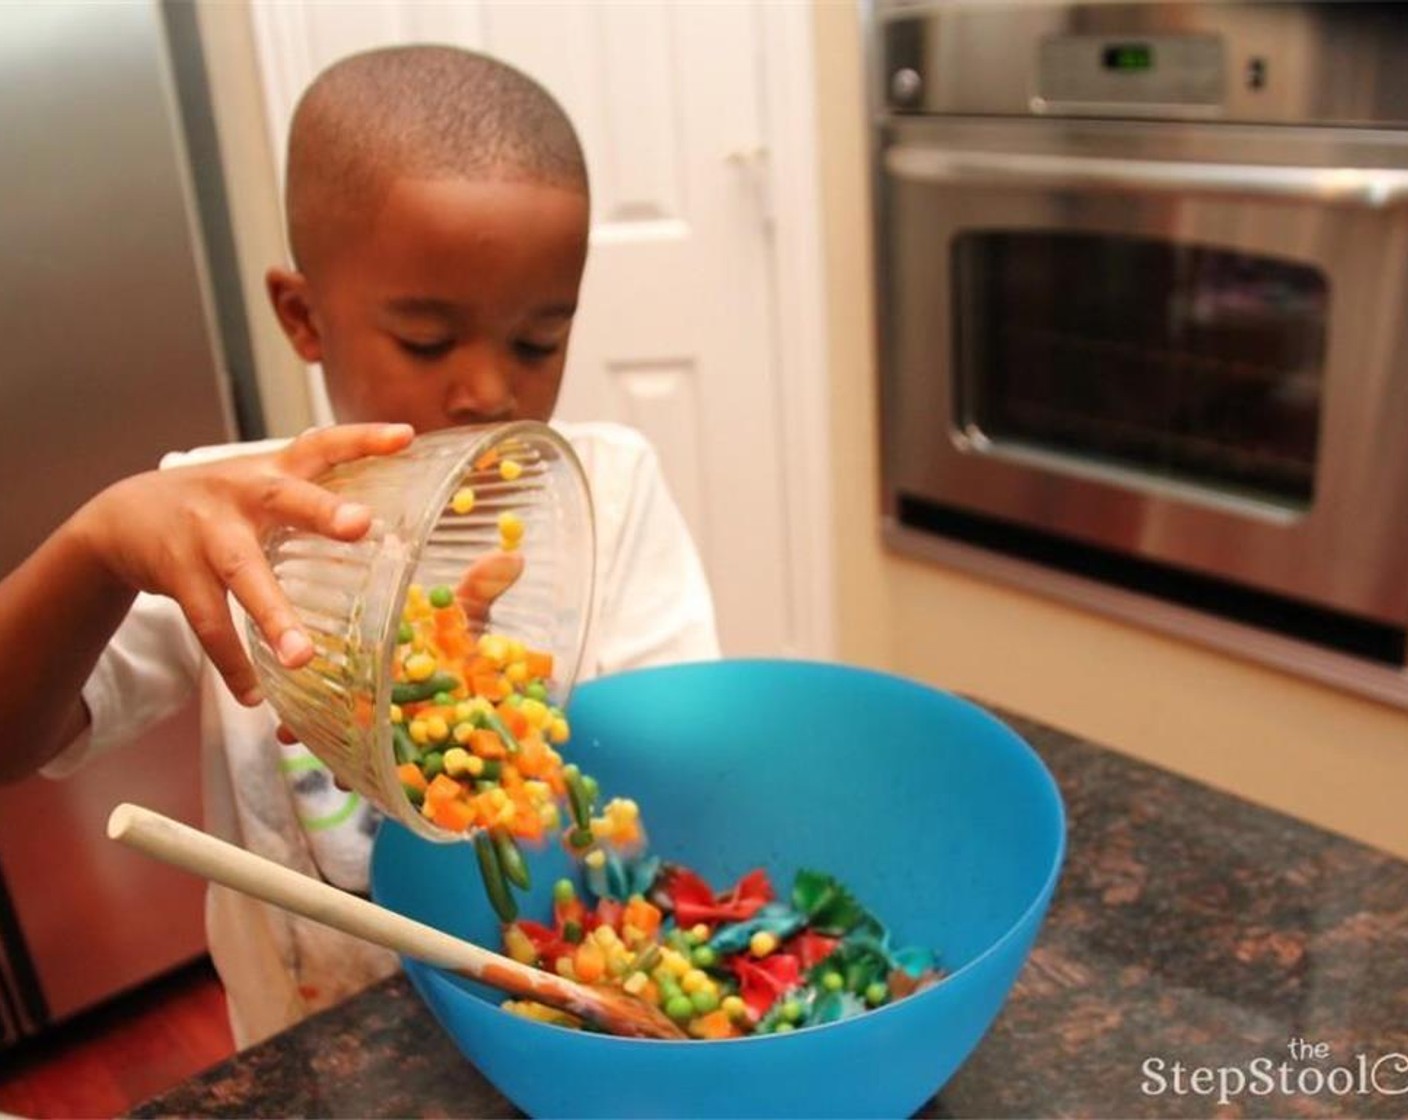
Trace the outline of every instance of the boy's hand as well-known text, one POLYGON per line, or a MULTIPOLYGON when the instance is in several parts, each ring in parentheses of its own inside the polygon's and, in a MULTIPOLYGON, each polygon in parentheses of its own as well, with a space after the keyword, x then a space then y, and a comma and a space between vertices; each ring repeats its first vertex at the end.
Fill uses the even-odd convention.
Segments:
POLYGON ((465 613, 472 634, 482 633, 488 622, 492 604, 516 582, 525 567, 522 556, 519 552, 498 551, 476 559, 466 571, 455 592, 457 601, 465 613))
POLYGON ((360 539, 371 525, 367 507, 342 499, 311 481, 336 465, 365 457, 392 454, 408 446, 415 433, 405 424, 361 424, 310 430, 277 452, 231 458, 209 464, 149 472, 115 484, 83 508, 74 520, 95 556, 116 581, 128 587, 169 596, 180 604, 193 630, 235 696, 249 706, 262 700, 253 666, 246 655, 228 609, 227 593, 234 594, 286 667, 297 668, 312 658, 313 647, 263 555, 261 540, 274 528, 289 527, 344 541, 360 539))

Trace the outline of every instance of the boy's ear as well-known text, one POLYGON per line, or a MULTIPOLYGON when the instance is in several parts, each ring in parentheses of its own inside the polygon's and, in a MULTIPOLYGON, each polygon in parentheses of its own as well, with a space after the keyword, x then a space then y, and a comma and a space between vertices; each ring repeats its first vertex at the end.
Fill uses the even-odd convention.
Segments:
POLYGON ((313 363, 321 360, 321 341, 319 332, 314 322, 308 296, 308 282, 301 273, 272 266, 266 274, 266 287, 273 310, 284 332, 298 355, 306 362, 313 363))

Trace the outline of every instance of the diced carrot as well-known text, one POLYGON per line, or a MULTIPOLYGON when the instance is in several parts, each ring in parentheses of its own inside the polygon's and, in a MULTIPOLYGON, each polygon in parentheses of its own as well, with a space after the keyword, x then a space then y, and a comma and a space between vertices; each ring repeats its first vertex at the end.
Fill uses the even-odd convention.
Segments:
POLYGON ((426 801, 435 803, 459 799, 463 792, 463 788, 458 781, 446 774, 442 773, 437 775, 428 785, 425 793, 426 801))
POLYGON ((491 448, 482 454, 474 461, 474 470, 486 470, 493 467, 498 463, 499 459, 498 453, 496 449, 491 448))
POLYGON ((427 788, 427 782, 419 766, 409 762, 397 766, 396 770, 399 778, 404 784, 423 791, 427 788))
POLYGON ((435 610, 435 639, 444 659, 460 662, 473 650, 473 643, 468 633, 464 614, 458 605, 435 610))
POLYGON ((634 896, 627 902, 623 915, 623 924, 629 924, 640 930, 648 937, 654 937, 658 932, 662 918, 661 910, 640 896, 634 896))
POLYGON ((476 816, 474 808, 465 800, 438 800, 433 803, 432 819, 439 827, 452 831, 465 831, 473 825, 476 816))
POLYGON ((526 736, 532 728, 525 714, 519 709, 501 703, 496 709, 498 714, 514 737, 519 740, 526 736))
POLYGON ((510 692, 509 687, 500 674, 495 673, 478 673, 473 675, 469 681, 474 694, 496 702, 505 698, 510 692))
POLYGON ((374 707, 370 698, 360 693, 354 697, 352 719, 355 726, 368 729, 372 725, 374 713, 374 707))
POLYGON ((578 980, 585 983, 594 983, 604 976, 606 968, 605 954, 595 941, 588 939, 578 946, 573 957, 574 971, 578 980))
POLYGON ((514 760, 521 775, 531 778, 541 777, 546 771, 550 761, 546 747, 539 735, 531 732, 527 735, 519 738, 520 751, 514 760))
POLYGON ((525 662, 529 677, 546 680, 551 678, 553 669, 553 657, 551 653, 529 650, 526 655, 525 662))
POLYGON ((469 742, 470 750, 481 758, 492 759, 503 759, 507 754, 505 745, 496 732, 486 729, 476 729, 470 733, 469 742))
POLYGON ((741 1033, 732 1021, 728 1014, 719 1008, 695 1019, 690 1026, 691 1031, 697 1038, 714 1040, 725 1039, 737 1036, 741 1033))

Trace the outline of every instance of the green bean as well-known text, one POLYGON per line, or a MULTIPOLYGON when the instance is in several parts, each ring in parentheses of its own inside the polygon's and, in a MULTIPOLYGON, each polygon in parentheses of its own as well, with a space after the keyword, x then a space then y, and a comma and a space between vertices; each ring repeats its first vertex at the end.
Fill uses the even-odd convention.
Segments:
POLYGON ((449 673, 438 672, 423 680, 400 682, 393 685, 391 697, 392 701, 398 705, 412 703, 430 699, 438 692, 451 692, 460 687, 460 680, 449 673))
POLYGON ((420 761, 420 751, 410 736, 404 725, 397 723, 392 723, 393 749, 397 764, 416 763, 420 761))
POLYGON ((496 847, 499 864, 508 880, 515 885, 525 890, 530 889, 531 885, 530 874, 525 860, 513 837, 505 830, 496 830, 492 834, 496 847))
POLYGON ((520 746, 516 738, 504 723, 497 713, 492 711, 487 711, 482 713, 487 728, 497 733, 503 742, 508 754, 513 755, 519 752, 520 746))
POLYGON ((573 819, 579 830, 590 830, 592 801, 579 770, 574 765, 563 768, 562 774, 566 784, 569 797, 569 803, 573 819))
POLYGON ((496 913, 503 922, 512 922, 518 915, 517 904, 510 891, 493 842, 488 833, 482 831, 475 837, 474 844, 482 878, 488 898, 496 913))

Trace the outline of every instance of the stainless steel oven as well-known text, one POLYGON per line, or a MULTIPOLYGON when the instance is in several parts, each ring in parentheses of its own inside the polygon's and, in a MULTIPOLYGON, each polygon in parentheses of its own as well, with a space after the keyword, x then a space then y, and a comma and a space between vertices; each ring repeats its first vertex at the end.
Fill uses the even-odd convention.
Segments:
POLYGON ((1007 3, 877 3, 871 10, 886 532, 893 546, 951 560, 1237 649, 1399 703, 1408 701, 1408 4, 1349 3, 1011 4, 1007 3))

